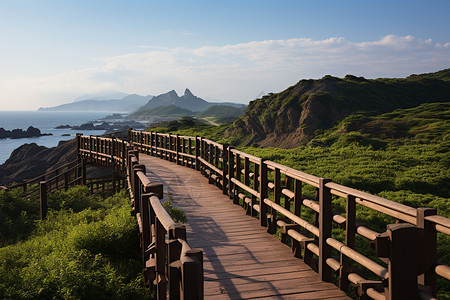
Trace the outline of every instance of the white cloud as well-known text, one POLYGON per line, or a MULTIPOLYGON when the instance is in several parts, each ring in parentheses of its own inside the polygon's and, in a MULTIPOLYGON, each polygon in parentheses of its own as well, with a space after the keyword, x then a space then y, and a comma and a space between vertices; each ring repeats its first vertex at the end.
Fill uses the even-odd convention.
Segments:
POLYGON ((423 40, 410 36, 401 37, 389 35, 375 41, 355 43, 340 37, 318 40, 299 38, 284 40, 268 40, 221 46, 206 46, 198 48, 160 48, 140 46, 145 52, 134 53, 99 59, 95 68, 73 70, 46 78, 16 78, 0 84, 1 102, 8 98, 29 99, 37 99, 35 107, 52 105, 70 101, 69 95, 75 96, 89 92, 108 89, 121 90, 132 93, 149 94, 158 94, 174 89, 181 92, 187 87, 201 97, 243 102, 253 100, 261 91, 274 92, 280 91, 304 78, 319 78, 327 74, 342 76, 349 74, 371 78, 380 77, 402 77, 410 74, 436 71, 450 66, 450 43, 438 44, 429 39, 423 40))

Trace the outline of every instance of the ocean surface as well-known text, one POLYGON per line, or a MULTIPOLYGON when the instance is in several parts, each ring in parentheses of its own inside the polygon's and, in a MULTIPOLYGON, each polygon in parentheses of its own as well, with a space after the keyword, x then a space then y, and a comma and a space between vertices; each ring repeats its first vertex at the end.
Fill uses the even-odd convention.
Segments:
POLYGON ((30 126, 40 129, 42 133, 50 133, 54 135, 31 138, 11 139, 0 139, 0 164, 3 164, 10 156, 13 150, 26 143, 35 143, 42 146, 51 147, 58 145, 59 141, 72 139, 76 136, 76 132, 88 135, 100 135, 104 133, 104 130, 98 130, 82 131, 67 129, 54 129, 60 125, 66 125, 77 126, 90 121, 95 121, 108 115, 108 113, 90 112, 51 112, 29 111, 0 111, 0 127, 6 130, 19 129, 26 130, 30 126), (70 134, 70 136, 61 136, 64 134, 70 134))

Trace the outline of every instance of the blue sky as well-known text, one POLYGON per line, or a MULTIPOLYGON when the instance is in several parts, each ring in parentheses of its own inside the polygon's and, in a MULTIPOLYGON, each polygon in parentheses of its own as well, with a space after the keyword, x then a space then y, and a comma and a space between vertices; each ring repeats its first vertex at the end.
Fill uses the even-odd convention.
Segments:
POLYGON ((278 92, 304 78, 320 78, 328 74, 339 76, 350 74, 369 78, 386 77, 403 77, 413 73, 431 72, 450 67, 450 1, 364 1, 282 1, 150 1, 74 1, 0 0, 0 109, 32 109, 66 103, 83 94, 114 90, 129 93, 156 95, 174 89, 181 94, 187 87, 195 94, 205 99, 247 103, 263 92, 278 92))

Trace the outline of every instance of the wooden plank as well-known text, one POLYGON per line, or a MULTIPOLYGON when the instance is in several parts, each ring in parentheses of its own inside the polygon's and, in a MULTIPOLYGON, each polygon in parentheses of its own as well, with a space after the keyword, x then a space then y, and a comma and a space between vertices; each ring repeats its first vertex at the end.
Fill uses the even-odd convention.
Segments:
MULTIPOLYGON (((212 296, 218 294, 227 294, 230 298, 237 299, 251 299, 271 296, 290 295, 294 295, 303 294, 303 300, 307 296, 314 296, 319 297, 323 296, 317 292, 327 291, 325 295, 330 296, 330 291, 336 288, 332 285, 324 282, 299 284, 299 279, 292 279, 290 280, 284 280, 281 282, 277 281, 252 283, 239 286, 239 290, 235 291, 227 291, 226 287, 212 288, 205 292, 205 296, 212 296)), ((336 293, 336 297, 340 295, 340 293, 336 293)), ((319 298, 308 298, 311 299, 321 299, 319 298)))
POLYGON ((267 229, 260 226, 260 220, 247 215, 241 207, 235 204, 215 186, 208 184, 208 179, 203 176, 196 170, 183 167, 167 161, 141 154, 139 162, 147 164, 147 174, 151 182, 159 182, 164 184, 164 190, 173 193, 174 202, 185 211, 188 221, 186 225, 187 236, 190 246, 203 249, 204 283, 205 299, 212 299, 301 299, 350 299, 333 284, 323 282, 318 278, 317 273, 312 270, 300 260, 294 257, 289 247, 281 243, 279 239, 267 233, 267 229))

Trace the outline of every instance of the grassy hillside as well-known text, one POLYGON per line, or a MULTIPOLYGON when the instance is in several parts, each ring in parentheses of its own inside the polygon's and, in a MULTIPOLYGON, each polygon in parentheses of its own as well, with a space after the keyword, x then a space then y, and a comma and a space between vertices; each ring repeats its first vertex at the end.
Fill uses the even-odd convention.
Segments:
POLYGON ((38 199, 23 199, 14 192, 0 192, 0 228, 2 243, 0 250, 0 299, 149 299, 148 289, 144 288, 141 272, 142 266, 136 221, 130 214, 130 206, 128 196, 123 192, 104 199, 100 197, 89 197, 88 187, 77 187, 65 192, 59 192, 50 196, 49 205, 52 209, 47 220, 34 222, 38 212, 38 199))
POLYGON ((293 148, 308 143, 315 135, 317 130, 327 130, 349 115, 360 112, 368 116, 389 112, 401 108, 412 108, 424 103, 443 102, 450 102, 450 68, 439 72, 420 75, 414 75, 401 79, 367 79, 350 75, 340 78, 326 76, 319 80, 302 80, 295 85, 277 94, 270 94, 250 102, 247 110, 243 116, 233 122, 232 126, 225 131, 226 135, 246 145, 257 143, 263 146, 275 146, 287 148, 293 148))
POLYGON ((227 123, 232 121, 244 114, 246 107, 236 107, 225 105, 215 105, 203 111, 196 114, 196 117, 200 119, 205 119, 213 121, 217 123, 227 123))

